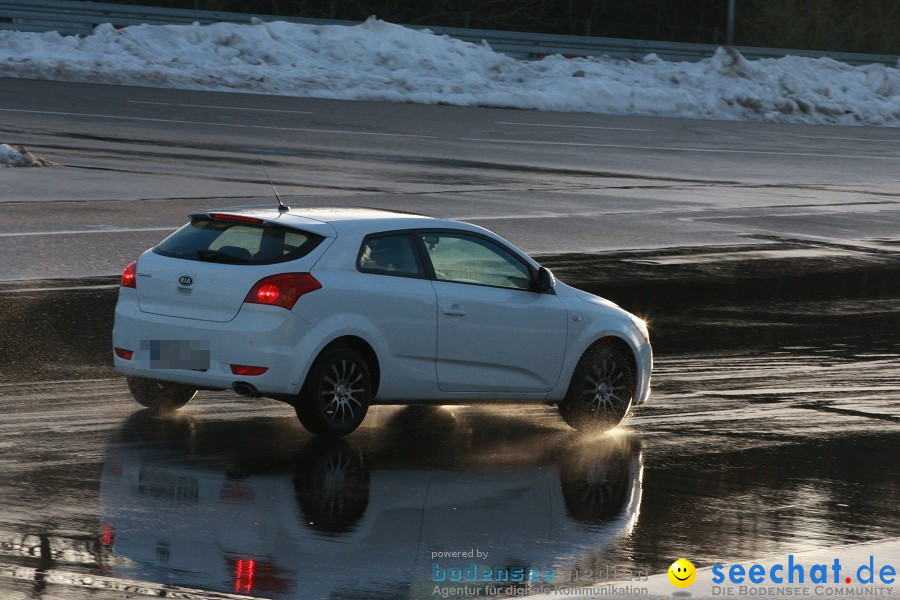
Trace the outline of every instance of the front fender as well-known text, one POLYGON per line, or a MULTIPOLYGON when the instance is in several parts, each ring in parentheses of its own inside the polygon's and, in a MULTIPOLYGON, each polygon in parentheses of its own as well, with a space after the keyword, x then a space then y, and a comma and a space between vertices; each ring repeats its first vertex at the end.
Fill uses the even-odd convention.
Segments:
POLYGON ((587 350, 599 341, 605 338, 616 338, 624 342, 629 348, 635 358, 637 384, 635 404, 641 403, 646 399, 646 395, 643 391, 645 379, 649 383, 649 373, 643 373, 648 369, 646 357, 650 352, 649 342, 644 339, 627 317, 622 320, 599 319, 582 326, 580 330, 570 327, 571 340, 562 368, 560 380, 548 396, 549 400, 558 401, 564 398, 568 390, 569 384, 578 362, 587 350))

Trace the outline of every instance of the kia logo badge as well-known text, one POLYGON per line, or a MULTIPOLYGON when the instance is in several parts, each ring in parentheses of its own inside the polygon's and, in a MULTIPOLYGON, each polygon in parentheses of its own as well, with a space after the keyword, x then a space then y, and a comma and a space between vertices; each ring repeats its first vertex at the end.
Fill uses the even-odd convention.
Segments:
POLYGON ((193 281, 192 277, 187 275, 183 275, 179 277, 179 284, 183 286, 188 286, 192 285, 193 281))

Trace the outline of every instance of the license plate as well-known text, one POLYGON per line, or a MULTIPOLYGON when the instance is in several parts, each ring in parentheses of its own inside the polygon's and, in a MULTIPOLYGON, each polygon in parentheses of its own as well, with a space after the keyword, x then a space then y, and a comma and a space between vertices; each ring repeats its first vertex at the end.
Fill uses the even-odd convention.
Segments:
POLYGON ((199 494, 199 483, 198 478, 171 474, 158 469, 147 467, 140 467, 137 491, 140 495, 193 502, 198 502, 199 494))
POLYGON ((208 340, 141 340, 141 350, 149 364, 149 369, 173 369, 208 370, 210 366, 210 349, 208 340))

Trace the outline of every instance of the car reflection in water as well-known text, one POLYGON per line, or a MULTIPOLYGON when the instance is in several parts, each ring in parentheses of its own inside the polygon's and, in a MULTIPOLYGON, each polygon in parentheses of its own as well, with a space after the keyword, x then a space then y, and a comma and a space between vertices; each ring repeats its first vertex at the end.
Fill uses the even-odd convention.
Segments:
POLYGON ((410 406, 381 414, 349 440, 312 439, 300 432, 294 419, 269 419, 238 422, 195 422, 185 416, 161 420, 142 410, 123 423, 120 439, 110 444, 101 480, 101 537, 117 557, 111 568, 116 576, 219 591, 274 597, 333 598, 374 597, 432 597, 434 567, 524 568, 545 571, 588 559, 631 534, 640 509, 642 464, 639 440, 624 432, 587 439, 567 430, 547 428, 513 417, 483 416, 465 411, 458 417, 446 408, 410 406), (475 549, 487 558, 434 558, 432 552, 464 552, 475 549))

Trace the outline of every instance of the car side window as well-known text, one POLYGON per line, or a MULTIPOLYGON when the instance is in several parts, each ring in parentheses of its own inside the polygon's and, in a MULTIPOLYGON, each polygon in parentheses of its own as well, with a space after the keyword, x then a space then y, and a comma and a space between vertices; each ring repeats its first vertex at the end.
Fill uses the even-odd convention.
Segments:
POLYGON ((413 237, 408 233, 368 236, 363 243, 357 261, 357 267, 361 272, 389 275, 423 277, 425 273, 420 256, 415 246, 413 237))
POLYGON ((528 266, 501 246, 489 240, 476 236, 463 234, 439 232, 433 233, 427 232, 422 234, 422 239, 438 280, 526 290, 531 290, 531 274, 528 266))

